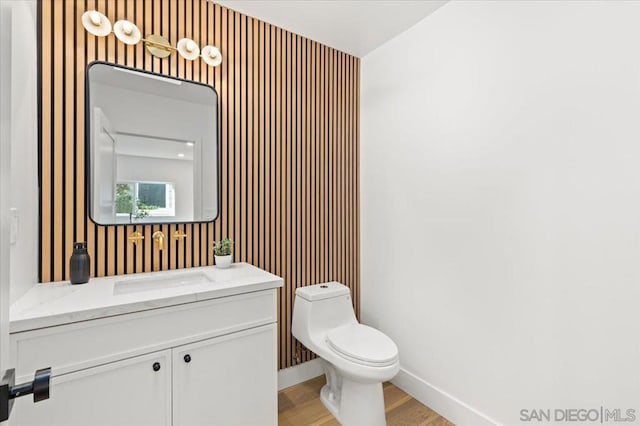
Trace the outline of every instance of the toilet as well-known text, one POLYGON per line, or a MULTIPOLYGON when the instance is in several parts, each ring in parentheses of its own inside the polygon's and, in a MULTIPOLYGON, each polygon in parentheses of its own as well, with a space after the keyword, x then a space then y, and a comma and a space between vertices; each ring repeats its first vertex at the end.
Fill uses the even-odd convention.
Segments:
POLYGON ((322 359, 327 382, 321 391, 321 401, 340 423, 346 426, 379 426, 386 425, 382 383, 394 377, 399 371, 399 361, 398 348, 390 338, 380 331, 357 322, 353 308, 349 288, 337 282, 331 282, 298 288, 296 292, 292 324, 292 332, 293 336, 322 359))

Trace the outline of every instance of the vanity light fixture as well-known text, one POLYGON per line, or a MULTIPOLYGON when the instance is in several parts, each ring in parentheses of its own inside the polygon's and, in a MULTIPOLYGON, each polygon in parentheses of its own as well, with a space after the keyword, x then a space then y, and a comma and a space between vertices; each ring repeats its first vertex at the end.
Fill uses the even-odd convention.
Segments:
MULTIPOLYGON (((140 30, 133 22, 126 20, 118 20, 113 26, 113 32, 118 39, 124 43, 130 45, 135 45, 141 41, 145 44, 147 51, 157 58, 167 58, 175 49, 184 58, 188 60, 194 60, 200 57, 210 66, 218 66, 222 61, 222 55, 220 51, 217 47, 209 45, 205 46, 201 51, 198 45, 194 40, 187 38, 180 39, 176 47, 172 46, 170 42, 162 36, 154 34, 149 35, 143 38, 140 30)), ((94 10, 90 10, 85 12, 82 16, 82 23, 85 29, 90 33, 96 36, 101 37, 108 36, 112 31, 112 25, 108 18, 103 14, 94 10)))

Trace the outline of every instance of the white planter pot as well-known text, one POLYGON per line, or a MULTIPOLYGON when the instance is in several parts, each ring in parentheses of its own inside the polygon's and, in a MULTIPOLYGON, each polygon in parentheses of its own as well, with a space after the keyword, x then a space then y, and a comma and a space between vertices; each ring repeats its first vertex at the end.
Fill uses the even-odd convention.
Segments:
POLYGON ((215 265, 220 268, 228 268, 232 265, 233 261, 233 254, 225 256, 222 256, 214 255, 215 259, 215 265))

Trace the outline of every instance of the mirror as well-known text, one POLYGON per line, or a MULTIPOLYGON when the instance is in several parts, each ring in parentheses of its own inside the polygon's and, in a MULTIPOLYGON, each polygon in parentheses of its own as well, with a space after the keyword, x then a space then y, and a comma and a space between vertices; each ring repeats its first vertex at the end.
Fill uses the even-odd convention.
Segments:
POLYGON ((87 173, 89 212, 93 221, 100 225, 165 223, 206 222, 215 220, 219 212, 218 189, 217 94, 213 88, 203 84, 102 62, 94 62, 88 66, 86 79, 87 173))

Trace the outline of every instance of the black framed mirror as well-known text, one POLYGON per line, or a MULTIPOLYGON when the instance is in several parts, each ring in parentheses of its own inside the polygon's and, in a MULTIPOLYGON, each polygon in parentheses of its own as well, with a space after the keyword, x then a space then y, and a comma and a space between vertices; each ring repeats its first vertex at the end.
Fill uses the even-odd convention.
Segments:
POLYGON ((85 94, 87 197, 89 214, 94 222, 101 225, 115 225, 208 222, 215 220, 219 213, 219 162, 220 152, 218 138, 218 97, 214 88, 204 84, 105 62, 97 61, 88 65, 86 73, 85 94))

